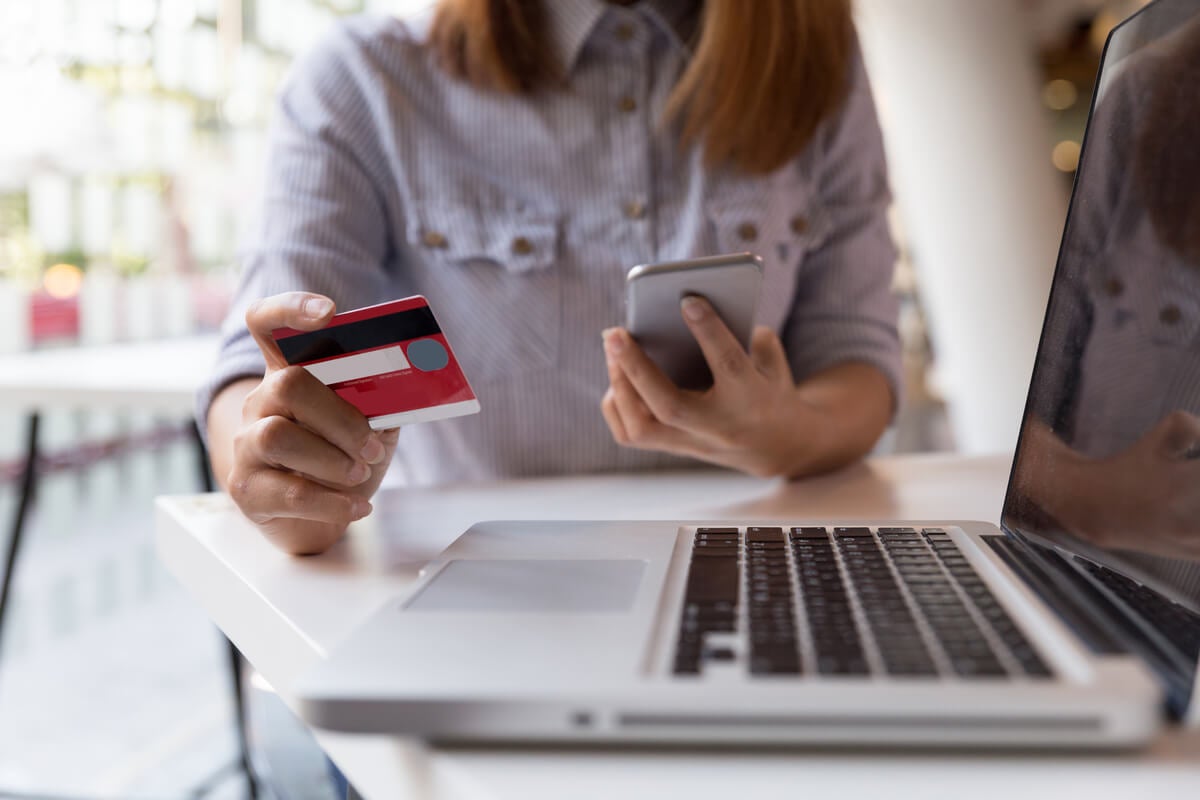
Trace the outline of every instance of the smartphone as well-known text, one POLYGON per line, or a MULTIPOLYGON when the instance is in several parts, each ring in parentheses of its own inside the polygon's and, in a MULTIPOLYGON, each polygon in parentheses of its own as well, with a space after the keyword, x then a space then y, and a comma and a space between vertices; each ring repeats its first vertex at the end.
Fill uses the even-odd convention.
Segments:
POLYGON ((647 354, 678 387, 688 389, 705 389, 712 385, 712 376, 698 344, 682 317, 680 305, 683 298, 695 294, 706 299, 738 340, 748 349, 758 303, 762 277, 762 259, 753 253, 738 253, 677 261, 637 265, 628 272, 626 280, 626 328, 647 354))

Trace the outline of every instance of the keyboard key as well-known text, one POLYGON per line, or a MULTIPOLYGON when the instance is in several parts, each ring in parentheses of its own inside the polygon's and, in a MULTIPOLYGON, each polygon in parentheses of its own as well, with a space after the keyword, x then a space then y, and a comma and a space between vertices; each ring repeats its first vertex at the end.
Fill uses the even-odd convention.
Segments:
POLYGON ((782 544, 784 540, 783 533, 783 529, 779 527, 748 527, 746 534, 746 540, 747 544, 754 543, 778 543, 782 544))

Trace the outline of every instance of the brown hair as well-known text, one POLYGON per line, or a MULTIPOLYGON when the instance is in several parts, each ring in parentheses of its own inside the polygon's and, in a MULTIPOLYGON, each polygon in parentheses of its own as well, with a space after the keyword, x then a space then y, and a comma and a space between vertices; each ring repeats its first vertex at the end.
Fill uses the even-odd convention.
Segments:
MULTIPOLYGON (((781 167, 808 146, 822 120, 838 110, 847 92, 854 26, 848 0, 702 0, 702 20, 693 44, 694 55, 668 101, 667 119, 680 121, 682 145, 702 144, 708 166, 730 165, 752 174, 766 174, 781 167)), ((440 0, 432 30, 432 44, 445 70, 481 88, 524 94, 553 84, 562 78, 562 65, 551 63, 540 0, 440 0)))

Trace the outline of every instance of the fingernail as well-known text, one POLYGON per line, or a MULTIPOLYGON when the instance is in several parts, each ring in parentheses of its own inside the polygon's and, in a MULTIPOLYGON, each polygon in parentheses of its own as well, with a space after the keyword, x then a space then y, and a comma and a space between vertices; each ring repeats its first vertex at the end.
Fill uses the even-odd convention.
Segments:
POLYGON ((352 513, 356 519, 360 519, 369 515, 373 509, 372 505, 365 499, 359 499, 354 502, 352 513))
POLYGON ((363 463, 355 463, 355 465, 351 468, 347 474, 347 478, 351 485, 356 485, 366 480, 370 477, 371 473, 369 466, 363 463))
POLYGON ((705 311, 705 302, 696 296, 685 296, 681 302, 682 311, 685 317, 692 321, 698 321, 703 318, 705 311))
POLYGON ((303 303, 302 308, 304 315, 312 319, 320 319, 329 314, 333 309, 333 302, 326 298, 308 298, 303 303))
POLYGON ((604 331, 604 342, 606 351, 612 356, 616 356, 620 354, 624 348, 625 344, 622 332, 618 329, 613 328, 604 331))
POLYGON ((375 435, 372 435, 362 449, 361 456, 367 463, 372 465, 377 464, 383 460, 385 453, 385 449, 383 445, 375 435))

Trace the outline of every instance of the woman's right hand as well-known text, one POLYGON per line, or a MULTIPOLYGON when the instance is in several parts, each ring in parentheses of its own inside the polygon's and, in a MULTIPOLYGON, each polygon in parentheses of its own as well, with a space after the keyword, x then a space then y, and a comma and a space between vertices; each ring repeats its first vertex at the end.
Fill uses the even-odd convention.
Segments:
POLYGON ((324 296, 302 292, 290 292, 265 298, 250 306, 244 318, 266 361, 266 375, 252 388, 242 391, 240 423, 233 425, 231 448, 222 459, 216 450, 229 447, 227 442, 213 441, 222 434, 217 417, 221 404, 228 408, 238 397, 217 398, 209 415, 210 438, 214 451, 214 465, 227 466, 225 485, 233 500, 247 517, 259 527, 276 546, 294 555, 324 552, 342 536, 349 523, 366 516, 372 510, 369 500, 380 484, 396 446, 399 429, 380 432, 371 431, 366 416, 301 367, 288 365, 271 336, 272 330, 281 327, 312 331, 326 326, 334 312, 334 303, 324 296))
POLYGON ((1200 421, 1200 417, 1179 409, 1168 414, 1125 450, 1104 458, 1092 459, 1073 450, 1039 420, 1025 429, 1016 488, 1074 536, 1101 547, 1156 554, 1170 558, 1200 560, 1200 421))

